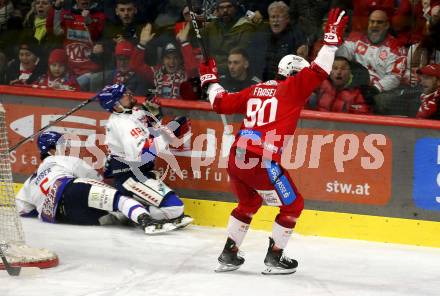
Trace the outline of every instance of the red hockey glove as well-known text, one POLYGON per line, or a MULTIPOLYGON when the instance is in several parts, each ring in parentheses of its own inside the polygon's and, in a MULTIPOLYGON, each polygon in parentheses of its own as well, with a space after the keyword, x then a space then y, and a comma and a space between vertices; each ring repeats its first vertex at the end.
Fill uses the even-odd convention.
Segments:
POLYGON ((345 28, 348 21, 348 17, 345 12, 345 11, 338 8, 334 8, 330 10, 327 23, 326 24, 324 34, 324 39, 323 41, 325 45, 340 46, 343 41, 343 37, 345 28))
POLYGON ((199 67, 201 86, 203 88, 211 83, 215 83, 219 82, 217 68, 215 60, 211 58, 209 58, 207 62, 202 62, 199 67))

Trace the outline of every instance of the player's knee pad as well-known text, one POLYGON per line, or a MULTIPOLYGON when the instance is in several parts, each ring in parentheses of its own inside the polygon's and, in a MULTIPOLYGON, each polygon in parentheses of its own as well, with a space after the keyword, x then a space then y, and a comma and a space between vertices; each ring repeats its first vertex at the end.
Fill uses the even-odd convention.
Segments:
POLYGON ((117 198, 118 194, 117 190, 110 186, 102 182, 93 179, 83 178, 76 178, 73 182, 77 184, 86 184, 90 185, 88 196, 88 206, 90 207, 107 211, 112 211, 116 210, 114 204, 115 206, 115 198, 117 198))

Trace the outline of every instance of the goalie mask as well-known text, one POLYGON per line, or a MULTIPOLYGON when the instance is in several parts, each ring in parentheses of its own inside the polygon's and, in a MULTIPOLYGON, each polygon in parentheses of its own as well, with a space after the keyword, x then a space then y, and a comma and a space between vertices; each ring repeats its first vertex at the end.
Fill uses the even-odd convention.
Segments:
POLYGON ((39 149, 41 154, 49 154, 50 149, 55 149, 57 144, 59 140, 62 136, 62 134, 52 131, 48 131, 50 132, 43 132, 43 133, 39 135, 37 143, 39 149))
POLYGON ((291 76, 302 70, 303 68, 308 67, 310 66, 309 62, 308 62, 303 58, 299 56, 291 54, 284 56, 280 61, 278 65, 278 74, 285 77, 291 76))
POLYGON ((99 100, 100 104, 102 108, 109 112, 113 112, 114 111, 113 107, 117 104, 119 103, 119 101, 123 96, 126 90, 126 89, 125 85, 115 84, 111 85, 109 85, 103 88, 103 89, 97 96, 99 100))

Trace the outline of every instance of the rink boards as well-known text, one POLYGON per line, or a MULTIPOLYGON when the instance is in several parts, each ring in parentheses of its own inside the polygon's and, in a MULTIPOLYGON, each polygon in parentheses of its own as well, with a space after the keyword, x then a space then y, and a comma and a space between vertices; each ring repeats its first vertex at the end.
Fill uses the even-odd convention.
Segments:
MULTIPOLYGON (((296 133, 285 146, 285 154, 289 156, 283 162, 305 199, 305 209, 295 229, 302 234, 352 238, 368 240, 440 247, 440 214, 440 155, 439 148, 440 142, 438 122, 392 117, 378 117, 304 111, 296 133)), ((219 116, 209 111, 209 105, 205 102, 194 102, 175 100, 161 100, 166 118, 184 115, 192 119, 192 132, 183 148, 173 150, 183 179, 173 172, 166 174, 166 182, 184 197, 188 213, 195 217, 196 224, 225 227, 230 211, 235 207, 235 199, 230 190, 225 164, 233 136, 226 135, 219 116)), ((89 98, 93 94, 45 91, 5 87, 0 87, 1 99, 7 111, 7 120, 10 144, 14 144, 89 98)), ((78 152, 99 170, 105 161, 103 149, 103 127, 109 114, 102 111, 97 103, 92 103, 54 127, 56 131, 78 135, 78 152)), ((15 182, 20 183, 34 170, 39 160, 34 141, 21 146, 10 155, 15 182)), ((252 228, 270 230, 277 208, 264 207, 254 218, 252 228)), ((237 132, 241 118, 237 116, 227 116, 237 132)), ((167 166, 164 161, 158 161, 158 170, 165 171, 167 166)))

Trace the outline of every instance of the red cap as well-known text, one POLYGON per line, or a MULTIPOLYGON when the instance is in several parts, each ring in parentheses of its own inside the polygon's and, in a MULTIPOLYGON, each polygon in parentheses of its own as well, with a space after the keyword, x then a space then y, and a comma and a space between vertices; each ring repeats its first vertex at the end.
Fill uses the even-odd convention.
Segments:
POLYGON ((134 47, 130 42, 126 41, 120 41, 122 42, 118 42, 115 48, 115 54, 116 56, 120 56, 131 57, 134 47))
POLYGON ((426 75, 433 76, 440 78, 440 64, 429 64, 431 65, 427 65, 417 70, 417 73, 426 75))
POLYGON ((62 49, 54 49, 50 54, 48 61, 49 66, 51 64, 57 63, 65 65, 67 64, 67 58, 66 51, 62 49))

